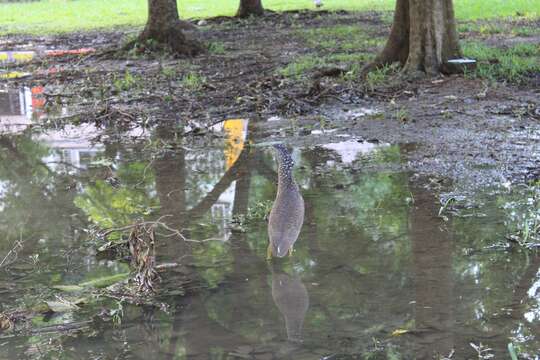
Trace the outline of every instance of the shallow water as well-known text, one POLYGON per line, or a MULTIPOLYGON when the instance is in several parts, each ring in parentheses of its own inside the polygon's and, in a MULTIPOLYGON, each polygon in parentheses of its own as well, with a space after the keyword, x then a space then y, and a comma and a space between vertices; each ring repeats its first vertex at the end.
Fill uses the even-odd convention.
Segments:
POLYGON ((0 95, 0 251, 0 261, 15 248, 0 269, 1 312, 30 308, 41 301, 67 297, 51 288, 55 285, 74 284, 128 271, 128 264, 95 257, 96 244, 88 234, 92 228, 120 227, 141 219, 163 219, 170 228, 181 229, 191 239, 213 239, 200 245, 162 236, 157 239, 158 263, 182 262, 197 280, 185 288, 174 271, 163 273, 159 298, 168 308, 139 307, 102 299, 73 310, 34 318, 27 327, 0 333, 1 358, 174 359, 430 359, 453 354, 452 359, 479 358, 472 344, 490 349, 497 359, 509 358, 507 347, 511 342, 523 358, 537 359, 540 349, 539 276, 540 257, 531 252, 496 247, 515 228, 528 194, 503 188, 489 189, 474 199, 463 199, 441 211, 440 195, 447 196, 446 183, 398 170, 407 159, 407 146, 359 143, 350 138, 332 143, 293 149, 296 176, 306 204, 305 221, 292 257, 266 262, 267 231, 265 215, 275 195, 277 177, 270 137, 257 130, 257 124, 235 119, 216 127, 211 134, 180 141, 170 129, 156 128, 133 140, 116 136, 103 136, 98 143, 91 140, 98 130, 91 127, 31 131, 28 126, 43 121, 34 108, 23 106, 27 97, 0 95))

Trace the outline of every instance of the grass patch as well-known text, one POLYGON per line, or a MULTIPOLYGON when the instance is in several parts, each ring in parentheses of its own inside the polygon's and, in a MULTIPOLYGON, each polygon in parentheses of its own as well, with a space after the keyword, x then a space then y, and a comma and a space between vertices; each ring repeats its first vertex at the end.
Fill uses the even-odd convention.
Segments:
POLYGON ((540 29, 531 27, 516 27, 511 30, 511 33, 516 36, 529 37, 536 36, 540 35, 540 29))
POLYGON ((302 77, 316 69, 324 67, 338 67, 348 69, 347 73, 343 77, 344 80, 353 80, 358 74, 362 64, 372 59, 375 55, 368 53, 353 53, 349 54, 343 53, 338 53, 325 56, 319 55, 308 55, 297 58, 297 60, 278 70, 278 73, 286 77, 298 79, 302 77))
POLYGON ((509 48, 502 48, 492 47, 476 42, 463 43, 463 50, 466 57, 476 59, 478 62, 477 69, 473 72, 466 75, 483 78, 493 81, 498 80, 507 81, 513 83, 525 83, 527 79, 528 75, 540 72, 540 48, 535 44, 518 44, 509 48))
POLYGON ((477 33, 481 35, 486 36, 500 34, 511 34, 515 36, 519 36, 528 37, 538 35, 540 34, 540 30, 533 26, 516 26, 511 22, 501 22, 494 21, 489 23, 483 22, 482 23, 470 22, 458 23, 458 33, 477 33))
POLYGON ((309 47, 335 51, 355 51, 381 45, 386 40, 383 38, 373 38, 363 27, 356 25, 338 25, 324 28, 317 28, 306 30, 302 30, 296 33, 305 40, 309 47))
POLYGON ((372 59, 374 51, 368 50, 373 47, 382 45, 386 39, 380 38, 370 38, 369 34, 362 27, 353 25, 339 25, 334 26, 304 30, 299 30, 296 34, 304 40, 309 47, 320 50, 320 54, 302 56, 278 71, 281 75, 297 79, 317 68, 326 67, 337 67, 350 69, 343 77, 344 80, 352 80, 358 73, 360 65, 372 59))
POLYGON ((194 91, 201 90, 204 86, 206 83, 206 78, 194 72, 189 72, 182 78, 181 83, 183 87, 189 90, 194 91))
POLYGON ((278 70, 278 73, 286 77, 296 78, 300 78, 305 74, 317 68, 328 65, 326 59, 319 56, 309 55, 300 57, 295 61, 289 64, 285 67, 278 70))
POLYGON ((225 54, 226 52, 224 44, 219 42, 213 42, 208 45, 208 49, 209 53, 219 55, 225 54))
MULTIPOLYGON (((119 26, 131 26, 144 24, 147 13, 147 0, 117 0, 113 2, 106 0, 79 0, 75 1, 55 0, 43 0, 38 2, 6 3, 0 3, 0 34, 17 33, 25 33, 40 34, 69 32, 85 30, 111 28, 119 26)), ((540 16, 540 2, 528 0, 455 0, 455 9, 458 19, 466 20, 499 17, 517 16, 536 17, 540 16)), ((235 14, 238 4, 238 0, 222 0, 218 1, 204 0, 183 0, 178 3, 180 15, 184 18, 203 18, 221 15, 231 16, 235 14)), ((324 0, 324 10, 338 10, 342 9, 352 11, 381 10, 393 10, 396 0, 367 0, 359 1, 337 0, 324 0)), ((269 9, 277 11, 300 9, 315 9, 312 0, 264 0, 264 6, 269 9)))
POLYGON ((144 80, 141 76, 135 75, 126 70, 123 76, 119 76, 115 73, 113 76, 113 82, 114 88, 119 92, 124 91, 128 91, 142 86, 144 80))
POLYGON ((377 88, 387 83, 390 75, 395 74, 398 70, 397 63, 392 65, 387 65, 381 68, 373 70, 367 74, 366 79, 366 85, 369 90, 373 91, 377 88))

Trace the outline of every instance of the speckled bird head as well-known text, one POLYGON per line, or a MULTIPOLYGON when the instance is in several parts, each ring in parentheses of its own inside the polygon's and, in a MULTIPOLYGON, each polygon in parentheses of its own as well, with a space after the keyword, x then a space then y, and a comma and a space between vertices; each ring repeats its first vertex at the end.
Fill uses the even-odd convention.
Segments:
POLYGON ((291 152, 287 149, 285 145, 281 144, 277 144, 273 146, 276 149, 279 167, 279 170, 283 172, 283 173, 287 173, 291 172, 294 166, 294 162, 291 156, 291 152))

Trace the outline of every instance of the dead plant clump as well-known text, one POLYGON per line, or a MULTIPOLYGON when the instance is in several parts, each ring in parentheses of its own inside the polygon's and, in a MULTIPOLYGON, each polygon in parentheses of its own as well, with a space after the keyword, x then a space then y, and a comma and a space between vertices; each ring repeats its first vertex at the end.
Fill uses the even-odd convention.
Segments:
POLYGON ((155 241, 155 224, 150 225, 146 223, 140 223, 134 225, 130 233, 128 241, 131 258, 131 264, 135 272, 133 279, 138 288, 138 291, 145 293, 153 293, 155 290, 155 283, 159 280, 159 276, 156 270, 155 241))
POLYGON ((0 313, 0 331, 3 331, 11 329, 14 325, 14 323, 12 319, 8 314, 0 313))

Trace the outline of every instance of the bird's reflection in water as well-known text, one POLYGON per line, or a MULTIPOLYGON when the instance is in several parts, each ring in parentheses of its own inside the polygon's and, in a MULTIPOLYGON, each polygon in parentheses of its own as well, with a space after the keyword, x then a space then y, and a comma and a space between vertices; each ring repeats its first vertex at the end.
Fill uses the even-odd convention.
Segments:
POLYGON ((287 337, 290 342, 302 342, 303 339, 302 334, 304 318, 309 307, 309 296, 305 286, 297 275, 292 275, 282 272, 272 272, 272 296, 275 303, 284 318, 286 325, 287 337))

